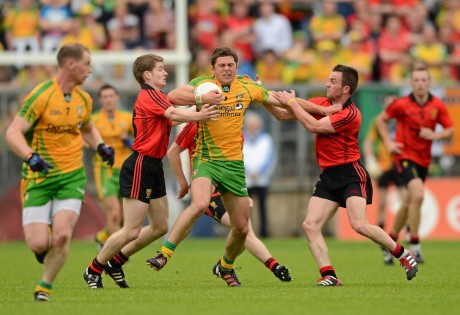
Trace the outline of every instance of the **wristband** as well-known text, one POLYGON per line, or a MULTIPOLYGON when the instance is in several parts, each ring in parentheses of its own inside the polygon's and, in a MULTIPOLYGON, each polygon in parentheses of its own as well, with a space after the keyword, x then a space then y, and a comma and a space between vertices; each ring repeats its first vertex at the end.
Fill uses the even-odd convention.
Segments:
POLYGON ((290 106, 292 102, 296 101, 296 98, 293 98, 287 102, 287 105, 290 106))
POLYGON ((195 101, 197 105, 202 105, 201 95, 195 95, 195 101))

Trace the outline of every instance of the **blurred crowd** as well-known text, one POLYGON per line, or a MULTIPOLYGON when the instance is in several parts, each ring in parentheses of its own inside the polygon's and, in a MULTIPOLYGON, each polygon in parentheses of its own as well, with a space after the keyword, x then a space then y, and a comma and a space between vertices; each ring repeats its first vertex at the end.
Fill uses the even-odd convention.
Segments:
MULTIPOLYGON (((240 58, 240 72, 249 74, 253 79, 258 73, 266 86, 300 83, 323 84, 330 68, 337 63, 345 63, 359 70, 361 82, 383 82, 396 85, 407 83, 408 68, 415 62, 423 62, 429 66, 433 77, 434 85, 454 85, 460 78, 460 0, 298 0, 196 0, 188 2, 190 49, 192 53, 191 77, 210 73, 209 62, 210 53, 215 46, 230 46, 238 51, 240 58)), ((78 41, 92 50, 117 51, 139 49, 175 49, 175 0, 6 0, 1 2, 1 22, 3 26, 0 38, 0 49, 14 51, 20 53, 55 52, 61 44, 78 41)), ((12 84, 20 87, 42 81, 55 70, 45 66, 23 66, 19 61, 12 67, 2 66, 0 72, 0 84, 12 84)), ((131 74, 123 65, 115 65, 108 69, 100 70, 100 75, 112 78, 112 84, 132 81, 131 74)))

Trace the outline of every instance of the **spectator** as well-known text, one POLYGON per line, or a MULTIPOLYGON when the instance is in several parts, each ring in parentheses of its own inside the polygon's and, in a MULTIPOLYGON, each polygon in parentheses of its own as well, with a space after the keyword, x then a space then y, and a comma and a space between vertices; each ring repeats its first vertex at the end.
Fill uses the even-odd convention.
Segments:
POLYGON ((410 59, 407 54, 410 44, 408 33, 402 26, 400 17, 396 15, 390 15, 388 18, 384 29, 378 40, 378 49, 380 61, 380 79, 395 84, 401 83, 401 81, 410 59))
POLYGON ((241 52, 239 56, 240 60, 244 60, 250 62, 252 62, 254 58, 252 48, 252 43, 255 39, 255 36, 253 32, 254 19, 249 14, 249 4, 242 2, 235 2, 232 6, 232 14, 227 17, 224 23, 224 30, 222 36, 226 38, 226 43, 221 46, 233 47, 241 52))
POLYGON ((316 53, 314 61, 312 64, 311 73, 312 74, 311 81, 314 84, 319 84, 323 85, 328 80, 330 71, 334 66, 340 62, 340 58, 337 54, 337 47, 334 41, 328 40, 322 40, 317 43, 316 48, 316 53))
POLYGON ((44 52, 54 52, 61 46, 61 42, 66 33, 72 28, 72 17, 69 5, 68 0, 49 0, 44 4, 43 4, 40 10, 40 28, 42 32, 42 47, 44 52))
POLYGON ((270 135, 263 130, 263 121, 259 114, 253 111, 248 111, 245 116, 244 142, 243 149, 246 180, 249 195, 253 200, 256 195, 258 201, 260 224, 260 237, 269 237, 266 202, 267 200, 267 195, 276 163, 276 157, 274 144, 270 135))
POLYGON ((211 55, 206 49, 198 49, 195 54, 194 62, 191 63, 190 68, 190 76, 193 77, 210 76, 213 74, 209 62, 211 55))
POLYGON ((196 13, 190 16, 190 19, 193 25, 191 30, 193 42, 192 43, 193 46, 198 45, 204 48, 210 53, 216 47, 219 33, 220 33, 222 26, 221 18, 217 12, 217 0, 197 0, 196 5, 196 13))
POLYGON ((426 64, 431 75, 432 82, 435 84, 439 83, 442 78, 442 67, 447 58, 447 49, 445 45, 437 41, 437 33, 434 25, 426 23, 423 28, 422 37, 421 42, 413 46, 410 52, 412 57, 415 59, 418 59, 422 61, 426 64))
POLYGON ((62 42, 63 45, 69 43, 76 42, 81 44, 87 47, 92 51, 102 49, 105 47, 106 41, 106 36, 105 31, 103 26, 96 21, 93 15, 93 7, 90 5, 82 6, 79 12, 79 16, 75 16, 72 21, 72 25, 68 33, 63 37, 62 42))
POLYGON ((304 32, 299 30, 299 31, 294 32, 294 39, 293 46, 284 53, 283 59, 284 61, 282 79, 283 83, 288 84, 296 82, 305 82, 309 80, 311 76, 311 65, 313 62, 315 57, 315 53, 313 49, 307 48, 307 43, 305 37, 304 32))
POLYGON ((453 28, 456 33, 460 33, 460 2, 457 0, 444 0, 438 14, 436 18, 436 25, 439 27, 445 24, 450 24, 453 28))
POLYGON ((140 34, 140 22, 138 17, 128 12, 127 5, 125 2, 117 2, 114 11, 114 17, 109 20, 107 24, 107 28, 109 33, 109 41, 121 39, 125 44, 127 49, 131 49, 136 48, 142 45, 140 34))
POLYGON ((310 22, 310 30, 315 46, 318 41, 327 40, 331 40, 337 43, 344 34, 346 30, 346 22, 344 17, 337 13, 337 4, 332 0, 325 0, 322 4, 322 12, 314 15, 310 22))
POLYGON ((8 12, 4 23, 4 27, 9 50, 14 50, 19 53, 23 53, 26 51, 36 53, 40 51, 40 30, 39 28, 40 14, 34 0, 18 0, 17 5, 8 12))
POLYGON ((344 63, 354 68, 358 71, 359 76, 359 80, 361 83, 365 83, 369 81, 371 77, 372 65, 373 59, 373 55, 366 49, 363 35, 360 32, 352 31, 347 34, 348 43, 341 51, 341 57, 344 63))
POLYGON ((257 60, 255 66, 256 72, 260 77, 265 86, 271 86, 282 85, 283 65, 281 58, 272 50, 267 50, 262 52, 260 56, 257 60))
POLYGON ((282 56, 292 45, 292 28, 288 19, 283 15, 276 13, 274 4, 269 2, 261 2, 259 5, 259 11, 260 17, 256 19, 254 26, 255 40, 253 44, 253 49, 256 55, 260 55, 264 52, 268 50, 275 52, 278 56, 282 56))
POLYGON ((174 28, 175 22, 173 9, 166 7, 162 0, 148 0, 148 8, 144 15, 144 19, 145 47, 149 49, 161 49, 168 48, 167 40, 170 33, 174 34, 174 28))

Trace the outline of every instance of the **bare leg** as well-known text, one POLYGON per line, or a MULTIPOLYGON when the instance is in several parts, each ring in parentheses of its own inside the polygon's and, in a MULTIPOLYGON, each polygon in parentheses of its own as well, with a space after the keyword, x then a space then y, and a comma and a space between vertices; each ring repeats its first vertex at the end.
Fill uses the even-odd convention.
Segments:
POLYGON ((122 224, 122 206, 120 201, 118 197, 114 196, 109 196, 104 199, 104 204, 106 211, 107 220, 107 224, 106 224, 109 234, 110 235, 114 233, 120 229, 122 224))

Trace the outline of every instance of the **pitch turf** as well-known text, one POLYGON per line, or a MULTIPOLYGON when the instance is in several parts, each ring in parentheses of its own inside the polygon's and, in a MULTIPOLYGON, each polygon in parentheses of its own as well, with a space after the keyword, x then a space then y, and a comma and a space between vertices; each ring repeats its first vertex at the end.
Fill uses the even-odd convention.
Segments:
POLYGON ((437 242, 427 241, 423 243, 426 262, 412 281, 407 281, 403 268, 396 264, 390 267, 384 266, 379 248, 371 242, 339 242, 335 240, 328 240, 331 258, 344 287, 314 287, 319 274, 303 238, 295 239, 271 239, 265 241, 274 256, 283 264, 288 266, 294 279, 291 283, 283 283, 246 251, 237 261, 237 274, 244 287, 228 288, 223 280, 212 276, 211 269, 222 252, 224 244, 224 239, 188 239, 181 244, 170 262, 161 272, 155 272, 145 265, 146 258, 152 256, 161 245, 159 241, 133 256, 125 268, 130 289, 119 289, 107 275, 103 278, 106 289, 90 290, 84 282, 82 276, 84 270, 95 254, 95 244, 91 242, 73 242, 69 259, 58 278, 49 304, 33 302, 33 291, 42 269, 24 243, 0 244, 0 254, 2 258, 0 296, 0 314, 58 314, 62 315, 81 314, 219 314, 288 314, 405 314, 460 314, 460 247, 458 242, 437 242))

